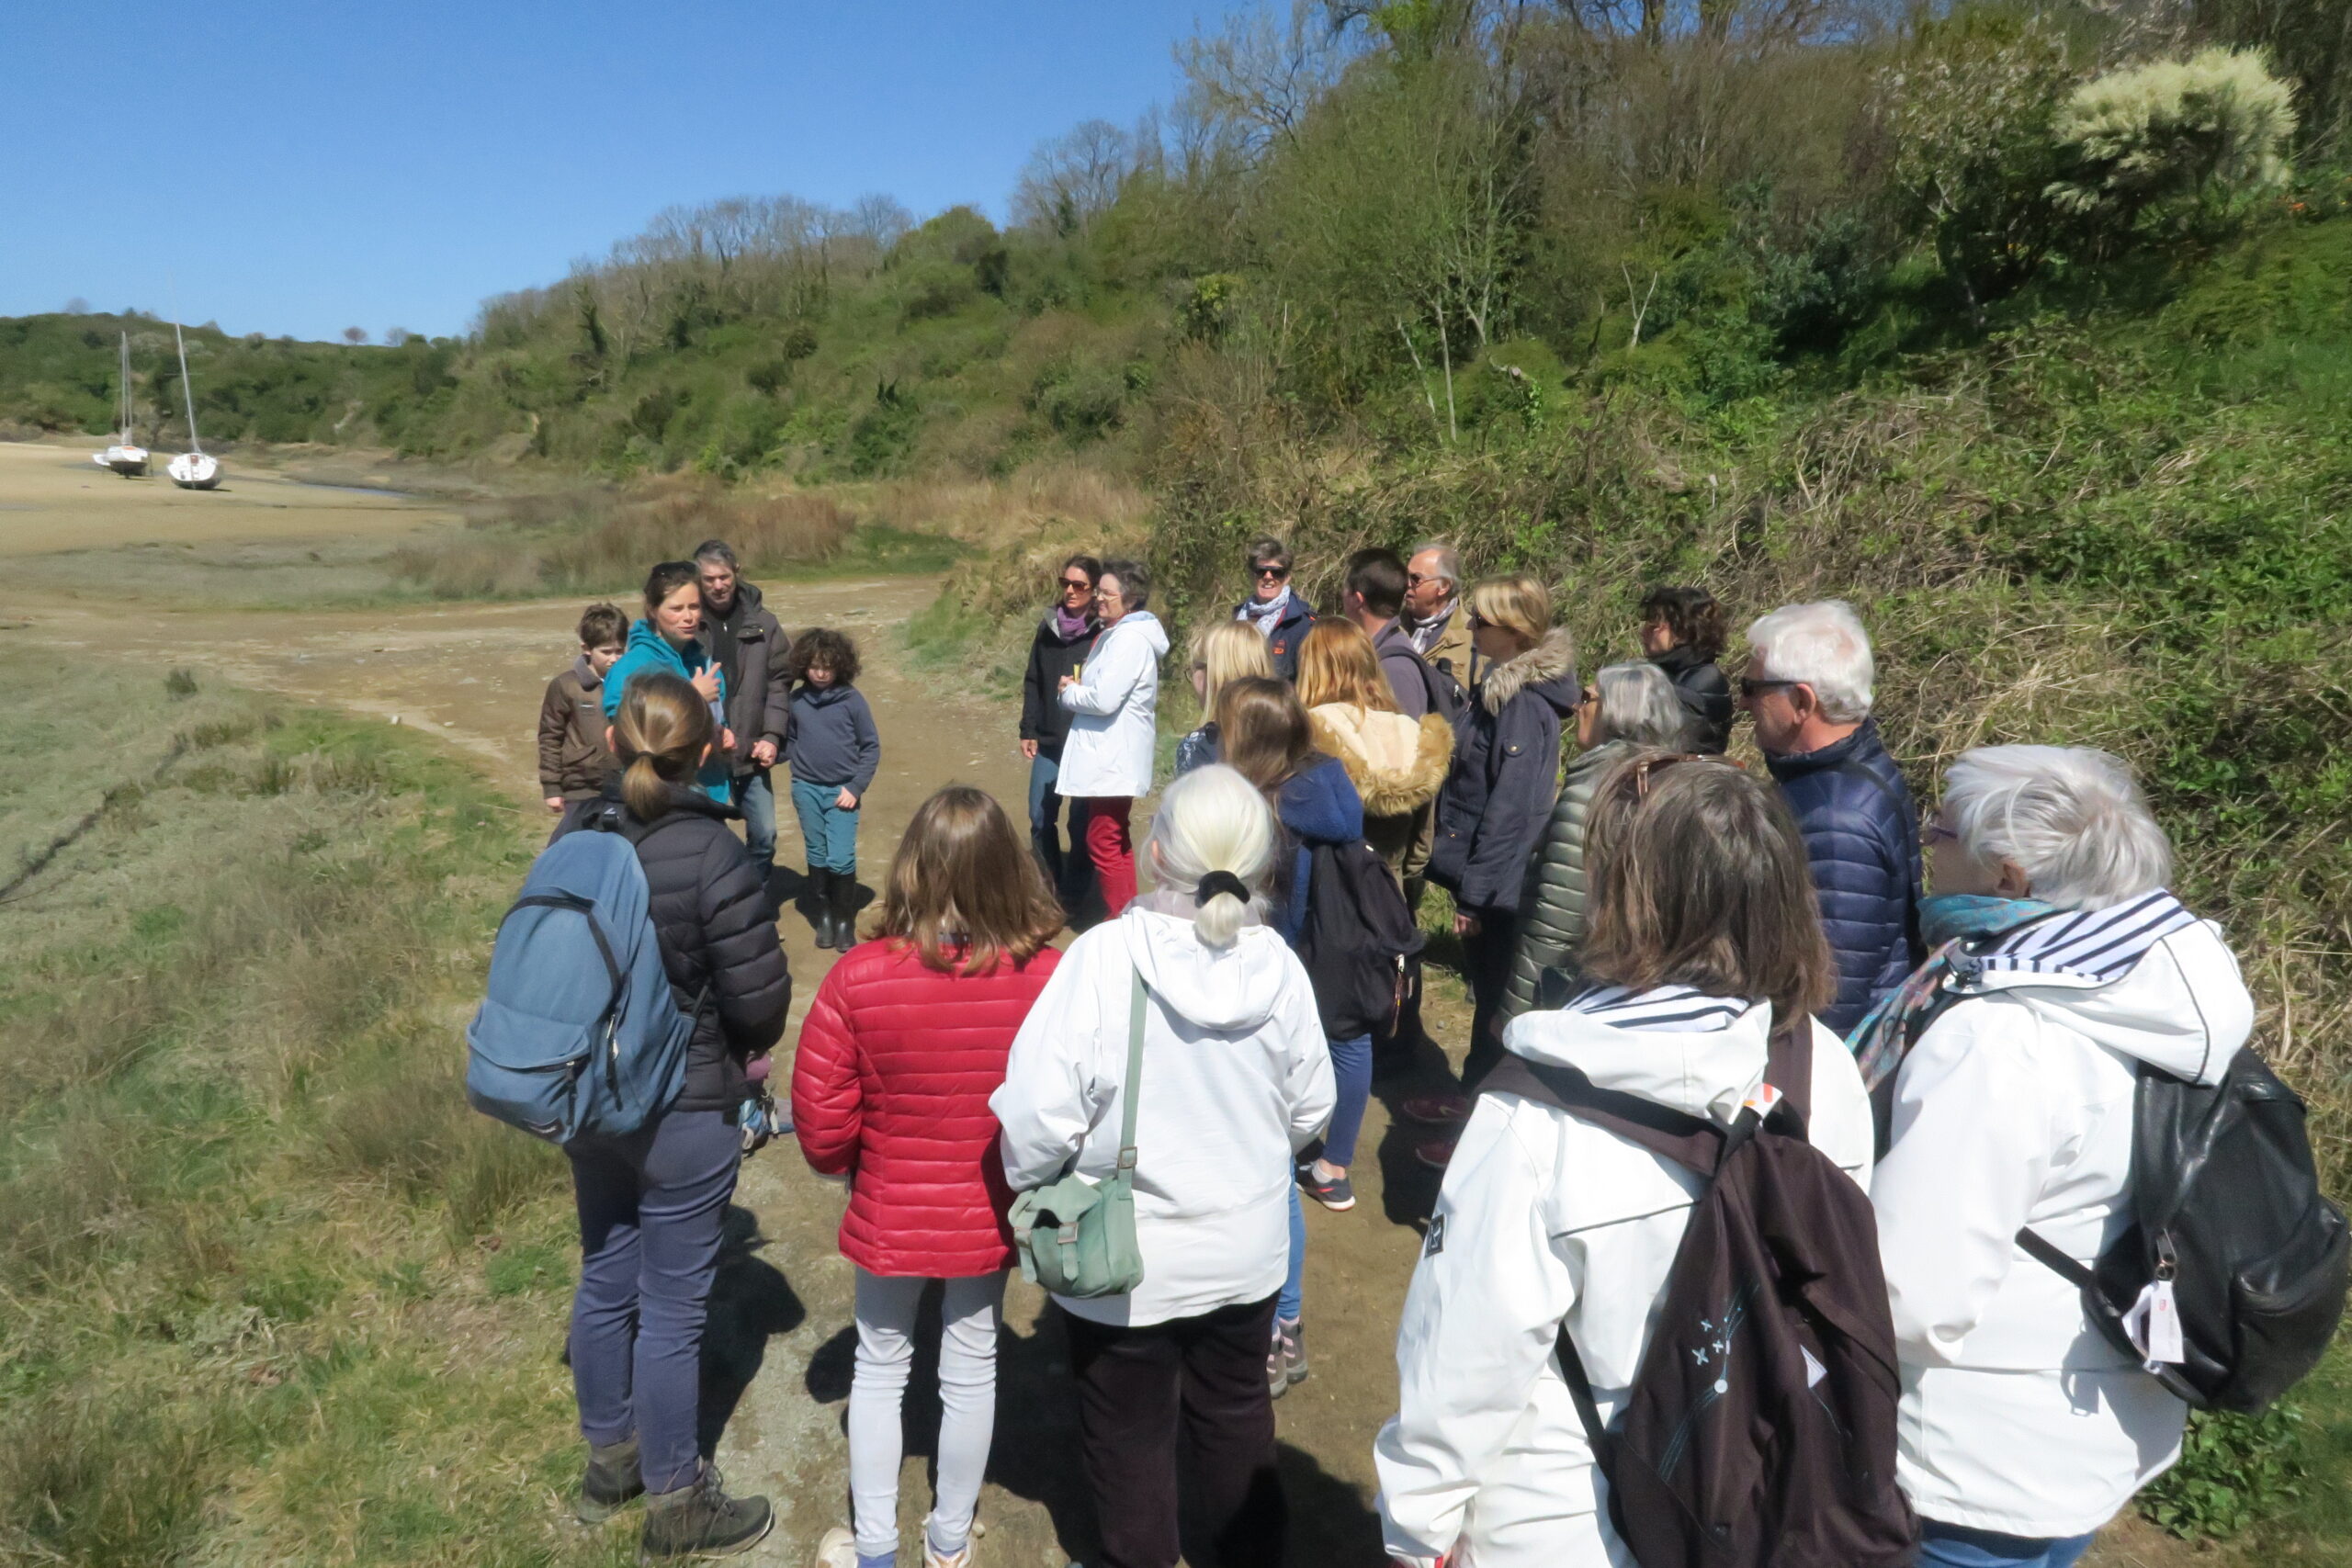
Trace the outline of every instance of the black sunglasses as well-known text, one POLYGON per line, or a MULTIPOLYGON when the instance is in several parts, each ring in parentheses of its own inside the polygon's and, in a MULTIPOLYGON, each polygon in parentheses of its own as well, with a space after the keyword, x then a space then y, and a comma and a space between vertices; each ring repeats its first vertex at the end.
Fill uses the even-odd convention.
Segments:
POLYGON ((1495 624, 1474 612, 1465 613, 1465 629, 1474 633, 1487 628, 1495 624))
POLYGON ((1261 578, 1285 579, 1290 573, 1290 568, 1272 565, 1257 565, 1252 568, 1252 575, 1261 578))
POLYGON ((1094 585, 1091 581, 1082 578, 1077 579, 1064 578, 1060 584, 1066 589, 1074 589, 1091 592, 1094 585))
POLYGON ((1738 689, 1741 695, 1751 699, 1762 692, 1770 689, 1792 687, 1805 683, 1798 681, 1742 677, 1738 682, 1738 689))

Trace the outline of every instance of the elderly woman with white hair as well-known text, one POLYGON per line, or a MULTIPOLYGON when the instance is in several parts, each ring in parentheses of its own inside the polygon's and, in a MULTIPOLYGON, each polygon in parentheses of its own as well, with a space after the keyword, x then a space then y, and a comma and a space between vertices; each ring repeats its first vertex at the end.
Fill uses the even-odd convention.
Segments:
POLYGON ((1749 626, 1750 662, 1739 687, 1738 706, 1749 714, 1769 769, 1795 816, 1805 843, 1824 927, 1839 968, 1838 995, 1820 1018, 1841 1034, 1847 1032, 1925 956, 1917 942, 1915 915, 1920 886, 1918 822, 1911 794, 1871 719, 1876 668, 1869 637, 1850 604, 1834 600, 1782 606, 1749 626))
POLYGON ((1588 886, 1587 826, 1592 802, 1602 776, 1637 748, 1692 749, 1698 726, 1680 699, 1671 676, 1653 662, 1624 662, 1602 667, 1584 690, 1575 722, 1579 752, 1565 771, 1560 794, 1529 868, 1521 898, 1518 943, 1498 1028, 1539 1003, 1539 995, 1556 1007, 1575 987, 1575 958, 1585 927, 1588 886), (1558 972, 1547 985, 1546 971, 1558 972))
POLYGON ((2087 1549, 2092 1534, 2177 1458, 2187 1406, 2088 1322, 2076 1286, 2019 1247, 2023 1228, 2086 1266, 2132 1225, 2135 1083, 2143 1066, 2201 1084, 2216 1083, 2252 1030, 2253 1003, 2222 933, 2166 892, 2171 851, 2123 762, 2097 750, 2009 745, 1965 751, 1948 770, 1943 804, 1929 830, 1935 893, 1920 912, 1934 955, 1855 1035, 1866 1080, 1892 1082, 1890 1144, 1871 1188, 1903 1374, 1898 1477, 1925 1524, 1922 1564, 1939 1568, 2067 1568, 2087 1549))
POLYGON ((1222 1562, 1245 1568, 1281 1561, 1285 1522, 1266 1358, 1289 1258, 1293 1158, 1329 1122, 1336 1101, 1333 1069, 1307 972, 1265 916, 1283 834, 1263 795, 1234 768, 1214 763, 1182 775, 1164 792, 1147 845, 1157 887, 1071 943, 1013 1040, 1004 1082, 992 1096, 1006 1174, 1015 1190, 1036 1188, 1070 1172, 1101 1182, 1121 1167, 1123 1141, 1132 1143, 1135 1226, 1143 1280, 1126 1294, 1057 1301, 1064 1312, 1080 1408, 1080 1452, 1096 1506, 1104 1562, 1138 1568, 1173 1568, 1178 1561, 1178 1472, 1188 1477, 1195 1513, 1222 1562), (1129 1096, 1135 1107, 1131 1139, 1121 1137, 1129 1096))

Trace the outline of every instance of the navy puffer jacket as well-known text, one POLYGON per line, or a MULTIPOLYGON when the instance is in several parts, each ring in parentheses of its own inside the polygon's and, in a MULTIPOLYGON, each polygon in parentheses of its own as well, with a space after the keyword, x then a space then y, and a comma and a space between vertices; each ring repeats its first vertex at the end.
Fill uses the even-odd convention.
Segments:
POLYGON ((1520 902, 1526 869, 1555 803, 1559 786, 1562 721, 1575 711, 1580 695, 1571 639, 1565 629, 1554 628, 1538 646, 1502 664, 1488 666, 1460 731, 1453 765, 1438 800, 1435 840, 1429 868, 1430 879, 1452 892, 1463 910, 1516 911, 1520 902))
POLYGON ((1836 1003, 1818 1017, 1841 1035, 1848 1033, 1879 998, 1895 987, 1925 955, 1917 947, 1916 913, 1921 889, 1918 818, 1913 799, 1873 721, 1867 721, 1853 735, 1813 752, 1767 757, 1767 764, 1793 812, 1806 846, 1826 932, 1838 962, 1840 981, 1836 1003))

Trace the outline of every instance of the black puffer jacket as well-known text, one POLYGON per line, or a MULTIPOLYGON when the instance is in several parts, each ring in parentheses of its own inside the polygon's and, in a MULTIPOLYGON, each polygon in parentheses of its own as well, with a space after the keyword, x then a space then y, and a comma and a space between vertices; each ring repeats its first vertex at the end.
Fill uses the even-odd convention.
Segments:
POLYGON ((635 843, 649 884, 650 910, 677 1006, 696 1020, 684 1086, 675 1110, 735 1111, 745 1095, 744 1060, 774 1047, 784 1032, 792 985, 769 905, 746 850, 725 824, 741 814, 692 788, 669 785, 671 809, 648 825, 620 801, 617 781, 581 829, 609 823, 635 843))
POLYGON ((1693 649, 1684 645, 1652 657, 1650 661, 1668 674, 1683 706, 1694 720, 1694 750, 1719 755, 1726 752, 1736 710, 1731 686, 1714 660, 1702 657, 1693 649))

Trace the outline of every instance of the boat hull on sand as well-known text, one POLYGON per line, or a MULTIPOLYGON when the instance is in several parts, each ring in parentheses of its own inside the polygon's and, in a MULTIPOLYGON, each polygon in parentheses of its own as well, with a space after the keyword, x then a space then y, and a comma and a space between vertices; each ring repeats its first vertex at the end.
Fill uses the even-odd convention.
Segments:
POLYGON ((192 452, 176 456, 167 466, 167 474, 178 487, 192 490, 211 490, 218 486, 221 478, 220 463, 209 454, 192 452))

